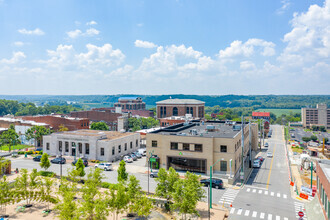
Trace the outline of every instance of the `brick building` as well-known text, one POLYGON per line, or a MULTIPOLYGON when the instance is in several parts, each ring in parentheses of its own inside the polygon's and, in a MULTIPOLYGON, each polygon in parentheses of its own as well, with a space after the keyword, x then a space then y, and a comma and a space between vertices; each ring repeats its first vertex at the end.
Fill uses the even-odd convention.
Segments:
POLYGON ((252 119, 264 119, 268 121, 270 120, 270 112, 252 112, 252 119))
MULTIPOLYGON (((154 117, 154 112, 149 110, 139 110, 125 109, 121 109, 121 111, 119 112, 126 113, 130 113, 131 116, 136 117, 134 116, 145 117, 154 117)), ((116 107, 111 107, 109 108, 97 108, 91 109, 94 111, 107 111, 116 112, 116 107)), ((118 111, 117 112, 118 114, 118 111)))
POLYGON ((330 161, 328 160, 318 160, 317 162, 316 160, 316 165, 317 185, 317 192, 323 212, 325 219, 330 219, 330 202, 329 198, 330 194, 330 161))
POLYGON ((81 129, 89 129, 89 119, 85 117, 81 118, 64 116, 65 115, 44 115, 40 116, 23 116, 19 117, 24 120, 28 120, 37 122, 41 123, 45 123, 49 125, 52 129, 56 131, 58 130, 60 125, 62 125, 68 128, 70 130, 69 131, 81 129))
POLYGON ((327 106, 326 104, 317 104, 316 108, 303 108, 301 109, 302 123, 304 128, 310 128, 314 125, 320 127, 318 126, 323 126, 328 129, 330 129, 330 110, 327 106))
POLYGON ((118 100, 118 102, 114 104, 114 107, 121 107, 124 111, 124 109, 129 110, 145 110, 146 104, 143 102, 141 97, 120 97, 118 100))
POLYGON ((204 114, 205 102, 193 99, 168 99, 166 100, 160 101, 156 103, 157 107, 157 118, 164 118, 174 116, 184 116, 187 114, 191 114, 193 118, 204 118, 204 114))

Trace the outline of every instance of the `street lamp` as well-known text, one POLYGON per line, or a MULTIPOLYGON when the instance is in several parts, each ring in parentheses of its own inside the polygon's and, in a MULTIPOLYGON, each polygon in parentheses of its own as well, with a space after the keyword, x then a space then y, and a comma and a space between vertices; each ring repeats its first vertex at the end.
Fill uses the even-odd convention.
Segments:
MULTIPOLYGON (((152 156, 154 152, 154 150, 148 152, 149 154, 149 158, 147 155, 148 161, 148 196, 149 194, 149 182, 150 176, 149 171, 150 163, 150 159, 152 156)), ((152 166, 151 168, 151 173, 152 171, 152 166)))
POLYGON ((210 167, 210 196, 209 201, 210 199, 210 206, 208 207, 212 208, 212 178, 213 166, 214 166, 221 160, 223 160, 223 158, 220 159, 219 159, 211 166, 210 167))

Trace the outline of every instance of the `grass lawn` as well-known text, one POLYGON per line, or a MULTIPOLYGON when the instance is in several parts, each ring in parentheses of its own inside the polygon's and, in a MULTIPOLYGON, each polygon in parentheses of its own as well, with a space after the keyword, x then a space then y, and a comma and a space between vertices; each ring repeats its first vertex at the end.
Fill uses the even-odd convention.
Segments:
MULTIPOLYGON (((25 145, 17 144, 19 145, 11 146, 11 150, 16 149, 14 150, 21 149, 30 148, 33 146, 25 145)), ((7 151, 9 151, 9 147, 8 145, 4 145, 0 147, 0 150, 7 151)))
POLYGON ((303 149, 297 148, 291 148, 293 152, 296 152, 300 154, 302 153, 303 149))
POLYGON ((289 115, 291 113, 289 112, 296 113, 301 113, 301 109, 259 109, 255 111, 260 112, 271 112, 275 114, 277 118, 278 117, 281 116, 283 114, 289 115))

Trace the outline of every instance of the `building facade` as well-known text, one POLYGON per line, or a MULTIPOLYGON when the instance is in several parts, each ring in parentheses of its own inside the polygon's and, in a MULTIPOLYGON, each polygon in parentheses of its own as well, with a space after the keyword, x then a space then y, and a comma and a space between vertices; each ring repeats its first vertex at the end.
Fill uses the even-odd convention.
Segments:
POLYGON ((20 116, 24 120, 36 121, 35 122, 48 124, 53 130, 58 131, 60 125, 64 125, 63 126, 68 128, 69 132, 70 131, 81 129, 89 129, 89 120, 88 118, 84 118, 70 117, 62 115, 43 115, 39 116, 20 116))
POLYGON ((174 116, 184 116, 187 114, 191 114, 193 118, 204 118, 204 114, 205 102, 193 99, 169 99, 157 102, 156 103, 157 118, 164 118, 174 116))
POLYGON ((316 160, 316 165, 317 185, 317 192, 323 212, 324 215, 326 219, 330 219, 330 198, 329 200, 330 192, 330 161, 328 160, 318 160, 317 162, 316 160))
POLYGON ((252 112, 252 119, 256 119, 256 120, 260 119, 264 119, 265 120, 270 121, 270 112, 252 112))
POLYGON ((323 126, 327 128, 328 129, 330 129, 330 110, 327 106, 326 104, 317 104, 316 108, 302 108, 301 110, 301 114, 303 127, 307 128, 311 128, 313 125, 318 126, 323 126))
MULTIPOLYGON (((147 153, 151 152, 158 157, 160 162, 159 167, 167 168, 172 167, 177 170, 190 171, 209 174, 209 167, 219 160, 221 161, 213 166, 213 172, 216 173, 229 175, 236 179, 238 178, 242 163, 242 150, 241 125, 231 125, 224 123, 205 123, 186 123, 174 125, 170 127, 165 128, 146 134, 147 153)), ((244 128, 244 162, 245 166, 249 166, 250 149, 250 139, 251 141, 251 150, 256 150, 258 143, 258 129, 256 124, 251 124, 251 134, 248 124, 244 128)))
POLYGON ((147 105, 143 102, 141 97, 120 97, 118 100, 118 102, 114 104, 114 107, 121 107, 122 109, 129 110, 145 110, 146 106, 147 105))
POLYGON ((114 131, 81 130, 75 130, 77 131, 72 131, 53 133, 50 135, 43 136, 43 151, 50 155, 55 156, 62 155, 67 156, 78 157, 76 158, 83 157, 92 160, 108 161, 111 162, 121 159, 123 156, 138 150, 140 146, 140 134, 136 133, 122 133, 114 131))

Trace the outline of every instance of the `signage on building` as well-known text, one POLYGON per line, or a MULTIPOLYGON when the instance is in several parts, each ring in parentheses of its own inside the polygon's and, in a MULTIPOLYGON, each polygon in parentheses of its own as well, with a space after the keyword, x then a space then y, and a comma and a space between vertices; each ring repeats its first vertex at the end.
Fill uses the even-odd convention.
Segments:
POLYGON ((240 179, 243 180, 244 178, 244 172, 240 172, 240 179))
POLYGON ((307 187, 301 186, 301 192, 306 193, 304 194, 312 195, 312 189, 311 189, 307 187))

